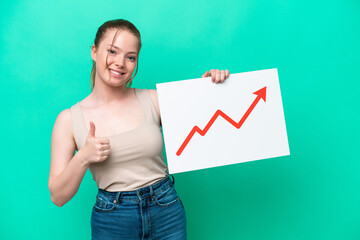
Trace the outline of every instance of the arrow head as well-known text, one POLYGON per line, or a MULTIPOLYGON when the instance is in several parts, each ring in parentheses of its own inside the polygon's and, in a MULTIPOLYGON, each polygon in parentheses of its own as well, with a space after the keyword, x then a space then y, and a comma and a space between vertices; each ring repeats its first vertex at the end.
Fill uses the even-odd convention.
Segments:
POLYGON ((253 93, 254 94, 259 95, 257 96, 261 98, 265 101, 263 102, 266 102, 266 87, 263 88, 253 93))

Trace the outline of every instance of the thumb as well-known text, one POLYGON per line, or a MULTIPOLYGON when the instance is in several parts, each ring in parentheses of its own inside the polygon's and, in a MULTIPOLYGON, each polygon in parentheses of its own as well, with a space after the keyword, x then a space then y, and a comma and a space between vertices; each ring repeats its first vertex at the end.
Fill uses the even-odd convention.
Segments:
POLYGON ((95 125, 92 121, 88 122, 90 123, 90 127, 88 136, 91 137, 95 137, 95 125))

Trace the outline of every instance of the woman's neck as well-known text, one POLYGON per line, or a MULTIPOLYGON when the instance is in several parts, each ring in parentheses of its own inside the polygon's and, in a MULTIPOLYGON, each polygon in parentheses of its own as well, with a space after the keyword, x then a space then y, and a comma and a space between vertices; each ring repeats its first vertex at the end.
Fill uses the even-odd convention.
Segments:
POLYGON ((106 84, 100 80, 96 80, 94 86, 92 93, 90 95, 96 103, 101 105, 104 104, 111 104, 123 101, 128 95, 129 94, 131 89, 127 87, 124 85, 120 87, 113 87, 106 84))

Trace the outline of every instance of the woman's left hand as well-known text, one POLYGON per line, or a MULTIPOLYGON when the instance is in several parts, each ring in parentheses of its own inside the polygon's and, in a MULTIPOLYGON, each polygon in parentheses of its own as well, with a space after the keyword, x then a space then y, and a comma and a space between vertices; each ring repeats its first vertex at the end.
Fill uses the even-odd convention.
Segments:
POLYGON ((215 83, 223 83, 225 80, 230 74, 228 70, 224 70, 212 69, 210 71, 206 71, 202 76, 202 78, 207 77, 211 77, 212 82, 215 83))

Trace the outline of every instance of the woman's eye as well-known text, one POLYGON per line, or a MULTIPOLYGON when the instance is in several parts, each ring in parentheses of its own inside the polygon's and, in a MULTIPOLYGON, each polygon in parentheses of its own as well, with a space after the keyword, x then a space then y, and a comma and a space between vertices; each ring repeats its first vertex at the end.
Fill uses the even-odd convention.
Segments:
POLYGON ((115 54, 116 52, 114 50, 110 49, 107 51, 111 54, 115 54))
POLYGON ((132 61, 135 61, 136 60, 135 57, 129 56, 131 57, 127 57, 132 61))

